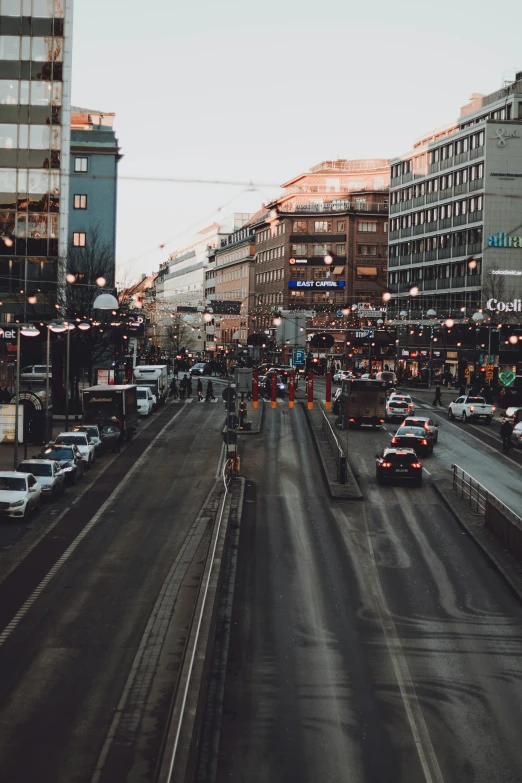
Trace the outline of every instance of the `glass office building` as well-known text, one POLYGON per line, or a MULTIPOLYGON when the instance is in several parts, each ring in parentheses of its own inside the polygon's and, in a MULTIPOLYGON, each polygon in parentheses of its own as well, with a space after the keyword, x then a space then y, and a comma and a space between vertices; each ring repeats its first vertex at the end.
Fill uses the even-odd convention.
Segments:
POLYGON ((58 286, 64 283, 68 232, 71 56, 73 0, 0 0, 0 301, 0 320, 19 318, 42 318, 54 315, 58 286))

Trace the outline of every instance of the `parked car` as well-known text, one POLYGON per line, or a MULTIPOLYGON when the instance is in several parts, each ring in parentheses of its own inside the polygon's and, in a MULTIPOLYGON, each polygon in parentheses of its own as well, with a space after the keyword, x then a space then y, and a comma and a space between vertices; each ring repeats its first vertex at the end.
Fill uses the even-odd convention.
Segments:
POLYGON ((343 380, 347 380, 353 376, 353 372, 346 370, 340 370, 334 374, 332 379, 334 383, 338 383, 341 384, 343 380))
POLYGON ((57 445, 76 445, 88 469, 95 463, 95 446, 86 433, 82 432, 61 432, 54 442, 57 445))
POLYGON ((510 420, 514 427, 520 422, 522 421, 522 407, 511 406, 507 408, 503 416, 503 420, 508 419, 510 420))
POLYGON ((463 422, 476 419, 483 420, 487 424, 491 423, 496 408, 490 404, 482 397, 461 396, 449 404, 448 413, 448 418, 451 420, 457 418, 463 422))
POLYGON ((420 427, 399 427, 391 441, 392 445, 399 448, 412 448, 418 454, 422 453, 433 454, 433 437, 430 432, 420 427))
POLYGON ((146 386, 138 386, 136 392, 138 408, 138 414, 146 417, 150 415, 154 408, 154 399, 150 387, 146 386))
POLYGON ((385 448, 381 455, 376 454, 376 478, 379 483, 385 483, 391 479, 406 480, 412 481, 418 486, 422 485, 422 466, 415 451, 410 448, 385 448))
POLYGON ((202 376, 207 375, 211 375, 212 371, 210 362, 198 362, 191 367, 190 372, 190 376, 197 375, 202 376))
POLYGON ((332 412, 336 415, 340 415, 340 400, 342 393, 342 388, 340 388, 335 391, 332 401, 332 412))
POLYGON ((41 459, 57 462, 64 473, 65 483, 68 485, 73 485, 84 475, 85 467, 85 463, 79 450, 75 444, 65 445, 47 444, 34 459, 41 459))
POLYGON ((48 374, 52 376, 52 367, 47 368, 47 365, 30 365, 32 366, 27 366, 21 369, 20 376, 20 380, 28 382, 32 381, 37 382, 41 382, 46 380, 48 374))
POLYGON ((401 426, 414 426, 423 427, 431 433, 433 437, 434 443, 438 443, 438 437, 439 433, 438 426, 432 419, 428 417, 418 416, 409 416, 402 422, 401 426))
POLYGON ((88 425, 77 425, 73 427, 73 432, 85 432, 90 440, 94 443, 96 457, 99 457, 103 456, 104 450, 104 445, 98 425, 88 425))
POLYGON ((522 448, 522 420, 514 427, 512 435, 512 441, 519 449, 522 448))
POLYGON ((0 514, 11 517, 26 519, 32 511, 40 506, 41 500, 41 486, 33 475, 11 471, 2 471, 0 474, 0 514))
POLYGON ((29 459, 24 461, 17 467, 16 472, 31 474, 36 478, 41 487, 43 498, 49 501, 53 500, 65 490, 65 474, 58 463, 43 459, 29 459))

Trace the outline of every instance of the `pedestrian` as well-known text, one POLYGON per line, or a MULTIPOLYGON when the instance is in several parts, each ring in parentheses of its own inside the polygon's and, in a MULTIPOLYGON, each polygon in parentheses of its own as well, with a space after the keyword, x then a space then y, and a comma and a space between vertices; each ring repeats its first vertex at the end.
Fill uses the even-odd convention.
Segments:
POLYGON ((177 377, 173 377, 170 387, 170 396, 174 398, 174 399, 178 399, 179 397, 179 393, 176 378, 177 377))
POLYGON ((441 390, 440 383, 436 383, 435 394, 435 398, 433 404, 435 406, 440 405, 442 408, 441 394, 441 390))
POLYGON ((180 398, 181 400, 185 400, 187 388, 186 390, 186 377, 188 376, 185 376, 181 379, 179 389, 180 398))
POLYGON ((117 426, 119 430, 119 436, 116 445, 116 451, 119 453, 121 450, 121 445, 123 442, 123 437, 124 435, 122 422, 115 416, 111 417, 111 422, 117 426))
POLYGON ((185 376, 186 382, 186 386, 187 398, 190 398, 192 394, 192 389, 191 376, 187 375, 185 376))
POLYGON ((198 378, 197 385, 197 392, 198 402, 202 402, 202 396, 203 388, 201 378, 198 378))
POLYGON ((207 385, 205 401, 215 400, 215 397, 213 391, 213 385, 211 380, 209 380, 207 385))

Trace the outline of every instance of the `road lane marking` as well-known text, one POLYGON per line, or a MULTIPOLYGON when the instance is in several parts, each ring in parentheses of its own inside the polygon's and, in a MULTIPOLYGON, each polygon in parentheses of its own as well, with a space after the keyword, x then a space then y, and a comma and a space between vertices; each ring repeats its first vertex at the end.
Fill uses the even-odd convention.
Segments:
POLYGON ((178 412, 164 425, 126 475, 96 513, 82 530, 52 567, 22 606, 0 634, 0 647, 4 644, 27 613, 36 599, 40 596, 65 563, 71 556, 81 542, 91 531, 111 504, 129 482, 135 473, 145 461, 150 451, 158 439, 184 409, 180 408, 178 412))
POLYGON ((443 777, 431 739, 416 693, 415 688, 395 625, 394 621, 385 597, 372 544, 366 508, 363 513, 368 550, 371 568, 370 577, 374 588, 376 608, 380 618, 381 624, 410 727, 425 779, 427 783, 444 783, 443 777))

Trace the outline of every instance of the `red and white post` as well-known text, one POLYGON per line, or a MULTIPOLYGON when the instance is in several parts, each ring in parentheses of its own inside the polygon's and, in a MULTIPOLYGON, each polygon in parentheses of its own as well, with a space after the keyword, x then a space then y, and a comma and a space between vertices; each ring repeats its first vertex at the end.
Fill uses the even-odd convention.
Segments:
POLYGON ((273 371, 272 375, 271 392, 271 408, 277 408, 277 373, 273 371))
POLYGON ((258 371, 253 373, 252 394, 252 408, 257 410, 259 403, 259 375, 258 371))
POLYGON ((308 406, 308 410, 312 410, 314 405, 313 390, 314 383, 313 385, 314 374, 310 373, 308 376, 307 392, 308 406))
POLYGON ((330 411, 331 407, 332 387, 332 373, 327 371, 326 376, 326 390, 325 409, 330 411))
POLYGON ((289 379, 289 409, 293 409, 295 401, 295 371, 291 371, 289 379))

